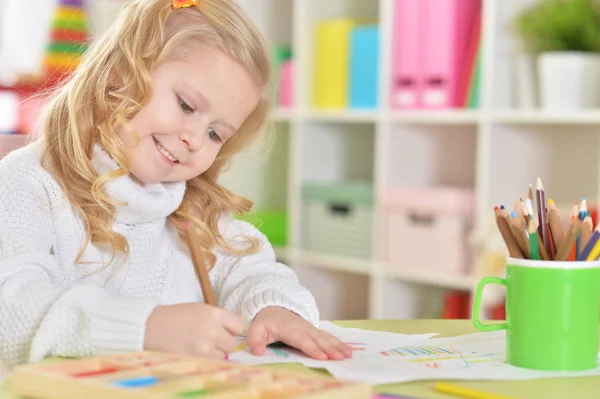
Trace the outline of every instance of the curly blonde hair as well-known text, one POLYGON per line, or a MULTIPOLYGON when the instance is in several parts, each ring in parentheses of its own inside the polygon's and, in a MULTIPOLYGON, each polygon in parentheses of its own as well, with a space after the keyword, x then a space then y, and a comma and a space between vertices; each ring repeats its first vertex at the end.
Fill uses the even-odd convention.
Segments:
POLYGON ((225 52, 243 65, 262 90, 258 104, 236 134, 224 144, 212 166, 203 174, 188 181, 186 191, 180 207, 168 217, 182 235, 185 221, 191 221, 198 232, 200 251, 209 270, 217 261, 213 249, 218 245, 231 252, 241 255, 256 252, 259 242, 248 237, 243 249, 240 245, 232 246, 226 241, 219 230, 219 221, 224 214, 242 214, 251 210, 252 202, 231 192, 218 183, 218 178, 232 156, 257 139, 267 119, 270 106, 269 84, 271 69, 268 49, 260 32, 233 0, 201 0, 195 8, 172 9, 170 0, 132 0, 124 9, 115 24, 101 37, 92 44, 78 68, 64 85, 58 89, 49 104, 45 117, 43 164, 62 186, 73 207, 83 218, 87 232, 86 243, 79 254, 78 263, 89 242, 110 247, 113 255, 108 265, 114 261, 117 250, 128 256, 129 248, 126 238, 112 230, 117 204, 103 192, 103 187, 108 181, 130 174, 123 146, 115 131, 121 126, 131 130, 128 123, 151 98, 151 73, 162 61, 183 56, 204 46, 213 46, 225 52), (119 170, 100 177, 91 163, 95 143, 105 148, 119 164, 119 170))

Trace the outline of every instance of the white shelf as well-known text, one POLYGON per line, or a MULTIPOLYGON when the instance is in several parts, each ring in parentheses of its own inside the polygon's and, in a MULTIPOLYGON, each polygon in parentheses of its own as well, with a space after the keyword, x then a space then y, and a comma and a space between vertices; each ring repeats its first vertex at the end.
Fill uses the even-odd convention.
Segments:
POLYGON ((375 122, 382 119, 381 112, 368 110, 310 110, 302 113, 303 119, 310 121, 335 122, 375 122))
POLYGON ((541 125, 553 124, 570 125, 589 125, 594 126, 600 124, 600 111, 574 112, 561 112, 537 111, 534 110, 530 111, 506 111, 494 113, 491 118, 494 123, 503 124, 541 125))
POLYGON ((480 112, 476 110, 415 110, 413 111, 393 111, 389 114, 392 121, 395 122, 409 124, 434 125, 451 125, 478 124, 481 120, 482 116, 480 112))
POLYGON ((369 276, 373 275, 373 266, 371 262, 358 259, 356 259, 332 256, 325 254, 306 252, 308 251, 300 251, 293 258, 294 263, 310 267, 314 267, 326 270, 369 276))
POLYGON ((441 273, 418 270, 408 270, 392 265, 386 265, 371 261, 335 256, 326 254, 303 251, 295 251, 284 248, 275 248, 276 256, 284 262, 289 262, 307 267, 311 267, 329 271, 348 273, 373 277, 381 277, 418 284, 424 286, 438 287, 446 289, 466 291, 473 289, 476 279, 469 276, 458 276, 441 273))
POLYGON ((419 270, 407 270, 400 268, 396 268, 386 265, 377 267, 376 272, 386 278, 417 284, 425 286, 436 287, 453 290, 470 291, 475 287, 476 280, 474 277, 450 275, 446 274, 419 270))

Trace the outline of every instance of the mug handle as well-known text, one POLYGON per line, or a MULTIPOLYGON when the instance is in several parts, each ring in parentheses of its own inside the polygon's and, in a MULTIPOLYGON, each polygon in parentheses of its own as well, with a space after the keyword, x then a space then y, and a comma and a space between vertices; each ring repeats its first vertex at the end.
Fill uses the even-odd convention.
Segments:
POLYGON ((485 324, 481 323, 480 319, 480 315, 481 297, 485 285, 490 284, 497 284, 506 286, 507 284, 506 279, 495 277, 483 277, 478 284, 476 291, 473 305, 472 320, 473 323, 476 328, 481 331, 493 331, 497 330, 506 329, 507 325, 506 322, 498 324, 485 324))

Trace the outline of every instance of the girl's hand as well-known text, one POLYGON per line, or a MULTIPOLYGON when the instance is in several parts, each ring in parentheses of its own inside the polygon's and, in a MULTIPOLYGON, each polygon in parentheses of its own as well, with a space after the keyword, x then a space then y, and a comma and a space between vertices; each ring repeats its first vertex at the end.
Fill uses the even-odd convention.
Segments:
POLYGON ((226 355, 234 351, 237 345, 237 336, 243 332, 244 324, 238 316, 229 311, 202 303, 190 303, 156 307, 149 317, 146 326, 146 332, 143 349, 180 354, 220 359, 224 359, 226 355))
POLYGON ((352 356, 352 348, 327 332, 320 330, 298 315, 286 309, 278 307, 268 307, 259 312, 250 325, 248 331, 248 347, 254 355, 263 355, 267 345, 277 342, 281 342, 298 349, 314 359, 323 360, 341 360, 352 356))

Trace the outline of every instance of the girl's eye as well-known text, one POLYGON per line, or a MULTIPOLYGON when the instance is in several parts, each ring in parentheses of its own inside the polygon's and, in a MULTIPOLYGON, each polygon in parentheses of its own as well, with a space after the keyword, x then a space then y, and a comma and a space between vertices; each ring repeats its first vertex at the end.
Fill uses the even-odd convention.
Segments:
POLYGON ((184 101, 179 97, 177 97, 178 99, 179 104, 182 110, 186 113, 193 113, 194 111, 194 109, 192 108, 184 101))
POLYGON ((217 132, 211 128, 209 128, 209 135, 210 139, 218 142, 222 142, 222 141, 219 136, 217 132))

